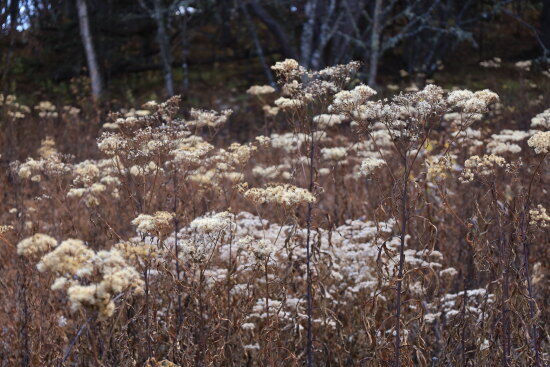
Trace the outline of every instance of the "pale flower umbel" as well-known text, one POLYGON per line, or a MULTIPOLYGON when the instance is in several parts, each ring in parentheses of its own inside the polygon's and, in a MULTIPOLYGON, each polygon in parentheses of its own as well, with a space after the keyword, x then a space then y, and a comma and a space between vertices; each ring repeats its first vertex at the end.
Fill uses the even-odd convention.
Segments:
POLYGON ((249 88, 246 92, 249 94, 254 95, 261 95, 270 94, 275 92, 275 90, 272 86, 266 85, 261 85, 263 86, 258 85, 254 85, 249 88))
POLYGON ((550 131, 547 131, 543 132, 538 132, 534 135, 528 140, 528 145, 534 149, 535 153, 539 154, 544 153, 548 153, 550 148, 550 131))
POLYGON ((137 217, 131 222, 136 228, 138 232, 156 235, 161 233, 165 233, 171 229, 171 223, 174 217, 173 213, 162 211, 158 211, 153 215, 141 214, 137 217))
POLYGON ((254 188, 247 190, 244 194, 245 198, 257 204, 263 204, 267 203, 278 204, 286 207, 295 206, 301 204, 312 203, 316 201, 315 196, 307 190, 291 185, 286 184, 284 185, 271 185, 264 188, 254 188))
POLYGON ((385 162, 383 159, 370 157, 372 158, 366 158, 361 164, 360 170, 361 174, 366 176, 370 175, 373 171, 382 166, 385 162))
POLYGON ((18 255, 27 256, 32 256, 41 254, 49 251, 57 245, 57 240, 45 234, 38 233, 30 237, 26 238, 19 242, 17 246, 17 251, 18 255))
POLYGON ((546 227, 550 226, 550 217, 547 212, 546 208, 539 204, 536 208, 529 211, 530 219, 531 217, 530 223, 531 225, 538 226, 542 228, 546 228, 546 227))

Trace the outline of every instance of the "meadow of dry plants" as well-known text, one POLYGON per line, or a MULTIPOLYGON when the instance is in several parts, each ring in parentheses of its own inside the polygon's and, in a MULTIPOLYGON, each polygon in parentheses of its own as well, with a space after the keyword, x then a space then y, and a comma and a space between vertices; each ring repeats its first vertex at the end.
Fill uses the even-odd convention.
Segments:
POLYGON ((247 92, 254 100, 264 134, 242 140, 219 136, 232 116, 232 110, 181 110, 179 97, 109 114, 97 134, 84 124, 79 109, 43 102, 29 109, 11 95, 1 96, 4 147, 31 139, 32 130, 13 128, 33 120, 63 133, 44 137, 38 149, 29 149, 25 157, 10 157, 9 148, 2 158, 0 341, 0 366, 538 366, 548 364, 548 281, 550 109, 531 116, 530 129, 507 129, 499 96, 488 90, 445 89, 429 84, 384 98, 355 79, 358 62, 309 72, 289 58, 272 66, 280 88, 253 85, 247 92), (97 149, 85 148, 91 141, 97 149))

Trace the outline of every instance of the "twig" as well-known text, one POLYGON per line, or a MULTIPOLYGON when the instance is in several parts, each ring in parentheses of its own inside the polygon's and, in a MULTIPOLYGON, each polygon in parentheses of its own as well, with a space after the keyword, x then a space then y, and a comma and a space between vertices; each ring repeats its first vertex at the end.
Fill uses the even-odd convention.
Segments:
POLYGON ((68 347, 61 362, 60 362, 59 366, 62 366, 69 357, 72 350, 77 341, 80 336, 84 331, 87 325, 91 320, 91 315, 81 326, 76 334, 71 341, 71 342, 68 347))

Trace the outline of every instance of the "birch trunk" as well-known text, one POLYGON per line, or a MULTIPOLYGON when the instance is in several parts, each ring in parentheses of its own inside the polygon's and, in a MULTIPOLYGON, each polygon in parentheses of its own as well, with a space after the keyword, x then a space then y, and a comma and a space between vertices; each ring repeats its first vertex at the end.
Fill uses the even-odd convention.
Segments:
POLYGON ((181 52, 183 77, 182 84, 183 90, 186 94, 189 88, 189 69, 188 65, 189 49, 189 43, 187 27, 188 23, 187 15, 186 13, 180 23, 181 38, 181 42, 182 52, 181 52))
POLYGON ((174 96, 174 89, 173 76, 171 62, 171 53, 170 46, 166 32, 166 28, 162 5, 160 0, 154 0, 154 5, 153 14, 157 27, 157 38, 161 59, 165 84, 165 88, 168 96, 174 96))
POLYGON ((317 4, 317 0, 309 0, 305 6, 305 14, 307 18, 306 22, 304 24, 302 31, 300 43, 300 48, 301 56, 300 54, 301 62, 302 66, 309 68, 311 62, 315 29, 316 22, 317 4))
POLYGON ((91 81, 92 95, 95 100, 98 100, 101 96, 103 92, 103 88, 97 58, 93 44, 92 36, 89 23, 88 9, 87 8, 86 0, 76 0, 81 38, 85 49, 86 56, 90 79, 91 81))
POLYGON ((376 86, 376 81, 378 70, 378 63, 380 55, 380 32, 381 24, 382 0, 376 0, 374 9, 373 18, 373 23, 371 37, 370 57, 369 68, 369 73, 368 84, 373 87, 376 86))

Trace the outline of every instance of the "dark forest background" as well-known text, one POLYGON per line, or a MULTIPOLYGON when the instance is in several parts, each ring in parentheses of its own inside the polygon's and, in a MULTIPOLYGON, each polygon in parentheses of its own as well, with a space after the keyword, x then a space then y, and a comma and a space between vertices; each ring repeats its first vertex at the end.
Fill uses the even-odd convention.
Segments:
MULTIPOLYGON (((59 103, 82 104, 91 96, 102 105, 114 106, 180 94, 188 104, 217 104, 230 98, 239 98, 250 84, 273 84, 273 76, 268 67, 275 61, 286 58, 298 59, 302 65, 315 69, 356 59, 363 63, 359 78, 380 89, 389 84, 420 84, 431 78, 444 85, 482 84, 489 76, 478 62, 498 57, 505 63, 534 59, 532 70, 545 70, 550 48, 550 1, 503 0, 160 0, 0 0, 0 91, 15 94, 21 101, 32 104, 44 99, 59 103)), ((510 69, 493 70, 504 85, 512 75, 510 69)))

